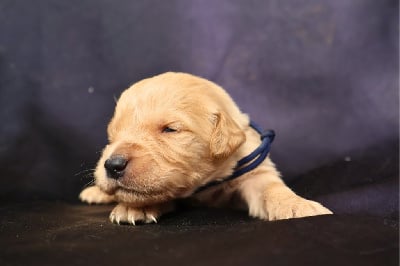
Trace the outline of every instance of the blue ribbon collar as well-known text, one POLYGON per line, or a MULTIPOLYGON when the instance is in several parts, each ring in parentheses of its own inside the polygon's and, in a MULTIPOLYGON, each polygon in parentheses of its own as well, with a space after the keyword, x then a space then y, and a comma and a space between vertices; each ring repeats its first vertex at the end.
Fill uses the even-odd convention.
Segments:
POLYGON ((262 128, 252 121, 250 121, 250 127, 257 131, 260 135, 261 140, 261 144, 250 154, 238 161, 236 167, 235 165, 234 171, 231 175, 221 180, 217 180, 209 182, 195 190, 194 194, 198 193, 207 189, 225 182, 230 181, 237 178, 246 173, 250 172, 262 163, 268 155, 271 148, 271 145, 273 141, 276 133, 272 130, 268 130, 263 132, 262 128))

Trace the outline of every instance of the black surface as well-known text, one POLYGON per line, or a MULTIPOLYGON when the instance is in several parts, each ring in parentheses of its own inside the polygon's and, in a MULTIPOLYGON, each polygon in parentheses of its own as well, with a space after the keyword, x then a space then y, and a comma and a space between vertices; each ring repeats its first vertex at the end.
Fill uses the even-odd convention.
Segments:
POLYGON ((294 265, 394 265, 398 266, 398 230, 390 220, 383 220, 368 216, 340 215, 315 217, 293 220, 266 222, 248 218, 246 213, 223 210, 201 209, 183 211, 165 216, 157 225, 121 226, 110 223, 107 217, 112 206, 86 206, 39 202, 35 203, 9 206, 0 208, 2 219, 0 232, 2 236, 0 244, 2 248, 0 261, 1 265, 112 265, 116 263, 126 265, 294 265))

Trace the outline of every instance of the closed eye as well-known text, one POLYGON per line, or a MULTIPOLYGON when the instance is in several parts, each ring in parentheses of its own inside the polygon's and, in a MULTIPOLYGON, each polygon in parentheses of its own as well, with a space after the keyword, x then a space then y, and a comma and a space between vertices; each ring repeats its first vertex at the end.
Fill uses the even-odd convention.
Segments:
POLYGON ((170 133, 178 131, 177 130, 173 128, 167 126, 163 128, 162 132, 165 133, 170 133))

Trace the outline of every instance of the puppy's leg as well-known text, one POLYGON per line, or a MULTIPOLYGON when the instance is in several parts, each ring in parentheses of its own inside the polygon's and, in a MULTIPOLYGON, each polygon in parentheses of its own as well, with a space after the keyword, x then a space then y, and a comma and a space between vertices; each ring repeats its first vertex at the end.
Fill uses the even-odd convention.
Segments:
POLYGON ((317 202, 305 199, 297 195, 289 188, 282 182, 272 183, 267 186, 264 191, 263 198, 265 204, 265 208, 267 215, 268 220, 277 220, 282 219, 297 218, 309 216, 323 215, 328 214, 332 214, 332 212, 317 202))
POLYGON ((86 202, 90 204, 105 204, 110 203, 115 201, 114 195, 110 195, 104 192, 97 186, 86 187, 80 194, 79 197, 81 201, 86 202))
POLYGON ((172 202, 162 204, 140 208, 133 207, 128 204, 123 203, 119 203, 111 212, 110 217, 111 222, 119 224, 122 223, 126 223, 134 225, 138 222, 149 223, 157 223, 157 219, 163 214, 173 211, 175 208, 175 204, 172 202))
POLYGON ((241 184, 240 189, 242 195, 248 206, 250 216, 268 220, 276 220, 328 214, 332 214, 332 212, 317 202, 305 199, 295 194, 291 189, 287 187, 279 177, 279 175, 276 171, 272 170, 265 173, 260 173, 246 180, 241 184))

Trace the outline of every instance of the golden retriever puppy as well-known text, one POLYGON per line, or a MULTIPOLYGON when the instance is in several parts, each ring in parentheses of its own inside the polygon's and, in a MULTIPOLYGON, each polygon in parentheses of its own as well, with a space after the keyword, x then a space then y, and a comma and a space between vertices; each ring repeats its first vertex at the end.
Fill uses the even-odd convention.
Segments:
POLYGON ((84 189, 79 196, 81 200, 88 203, 103 203, 118 202, 110 215, 110 220, 115 223, 124 223, 135 224, 139 222, 149 223, 154 222, 163 214, 175 210, 175 200, 186 198, 199 204, 216 207, 231 207, 246 208, 250 216, 266 220, 276 220, 333 213, 319 203, 299 197, 285 185, 271 159, 267 157, 254 169, 247 172, 234 179, 207 187, 203 187, 217 180, 223 180, 234 172, 238 161, 250 154, 259 147, 262 141, 258 132, 250 124, 248 116, 240 111, 229 95, 219 86, 205 79, 188 74, 170 72, 140 81, 123 92, 116 106, 114 115, 108 126, 109 143, 104 149, 95 172, 95 186, 84 189))

